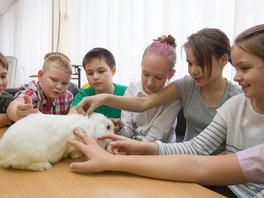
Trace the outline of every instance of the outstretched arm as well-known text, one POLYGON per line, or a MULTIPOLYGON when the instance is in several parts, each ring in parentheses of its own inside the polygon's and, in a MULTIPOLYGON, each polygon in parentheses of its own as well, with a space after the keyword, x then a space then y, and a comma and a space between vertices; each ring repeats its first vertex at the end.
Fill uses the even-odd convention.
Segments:
POLYGON ((88 113, 89 116, 98 106, 105 105, 117 108, 128 111, 138 112, 142 112, 146 110, 166 103, 174 99, 178 98, 178 94, 174 85, 171 83, 170 85, 158 92, 152 94, 146 97, 135 97, 117 96, 110 94, 100 94, 93 96, 85 97, 76 107, 76 111, 79 113, 84 114, 88 113))
POLYGON ((158 155, 159 153, 159 149, 157 144, 153 142, 144 142, 136 140, 131 139, 123 136, 111 134, 106 134, 99 137, 98 136, 98 140, 100 140, 109 139, 113 141, 108 145, 107 150, 109 153, 116 154, 139 155, 158 155))
POLYGON ((76 140, 69 140, 70 143, 78 148, 86 155, 88 160, 84 162, 76 162, 71 164, 70 168, 75 171, 86 172, 119 171, 126 172, 143 176, 163 179, 179 181, 195 182, 204 185, 229 185, 234 184, 247 183, 247 181, 241 170, 236 154, 212 156, 181 155, 156 156, 124 155, 112 155, 97 145, 96 141, 84 134, 75 131, 75 134, 83 140, 83 142, 76 140))

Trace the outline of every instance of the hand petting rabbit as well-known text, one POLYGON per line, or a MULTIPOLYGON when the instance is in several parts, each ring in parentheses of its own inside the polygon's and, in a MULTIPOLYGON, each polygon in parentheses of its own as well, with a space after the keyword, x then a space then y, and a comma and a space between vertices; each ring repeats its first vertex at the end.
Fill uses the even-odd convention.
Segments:
POLYGON ((73 133, 74 130, 84 133, 96 139, 99 145, 104 148, 108 143, 104 140, 97 140, 98 137, 104 134, 114 134, 114 124, 102 114, 97 113, 93 113, 88 117, 80 114, 64 115, 54 115, 38 113, 31 114, 12 125, 4 134, 0 142, 0 166, 6 168, 26 169, 27 170, 42 171, 46 169, 50 169, 53 164, 67 157, 78 158, 83 155, 79 150, 67 142, 68 139, 78 139, 73 133))

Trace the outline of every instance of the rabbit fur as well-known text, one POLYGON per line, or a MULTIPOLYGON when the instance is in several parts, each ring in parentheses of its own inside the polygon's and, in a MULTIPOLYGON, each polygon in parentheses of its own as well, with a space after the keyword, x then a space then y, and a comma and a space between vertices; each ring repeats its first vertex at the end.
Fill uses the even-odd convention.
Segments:
MULTIPOLYGON (((114 134, 114 124, 102 114, 97 113, 93 113, 88 117, 80 114, 64 115, 54 115, 38 113, 34 113, 18 121, 7 129, 0 142, 0 166, 4 168, 12 168, 29 170, 40 171, 51 168, 52 164, 57 162, 67 157, 78 158, 83 155, 79 150, 67 142, 68 139, 78 139, 73 133, 75 129, 88 135, 96 139, 101 135, 109 133, 114 134)), ((104 148, 108 142, 104 140, 97 141, 99 145, 104 148)))

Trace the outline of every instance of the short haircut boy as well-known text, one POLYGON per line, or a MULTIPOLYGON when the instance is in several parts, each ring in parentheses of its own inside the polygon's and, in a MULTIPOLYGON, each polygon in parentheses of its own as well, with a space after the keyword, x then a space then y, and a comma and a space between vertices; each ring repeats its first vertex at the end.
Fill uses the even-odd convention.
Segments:
POLYGON ((59 54, 52 54, 45 57, 42 69, 38 73, 38 83, 34 80, 28 83, 23 84, 19 87, 17 92, 14 96, 13 100, 10 104, 7 110, 7 113, 11 120, 16 121, 20 119, 29 114, 39 112, 46 114, 62 115, 66 115, 69 111, 73 100, 73 96, 71 92, 67 90, 67 83, 70 78, 72 74, 72 68, 70 62, 67 57, 63 56, 59 54), (50 72, 52 68, 60 70, 67 75, 61 76, 57 73, 55 71, 54 75, 50 72), (23 111, 20 111, 18 115, 17 112, 16 114, 18 105, 23 106, 23 111), (33 108, 24 106, 31 102, 33 108), (59 80, 60 88, 56 88, 58 85, 57 81, 59 80), (57 79, 51 79, 51 75, 52 76, 57 79), (53 90, 56 89, 56 91, 53 90))
POLYGON ((85 70, 85 65, 91 61, 95 59, 104 60, 110 68, 112 70, 115 65, 116 67, 116 63, 113 54, 108 50, 104 48, 94 48, 87 53, 86 54, 83 59, 82 64, 85 70))
POLYGON ((64 71, 69 74, 72 74, 72 68, 69 60, 64 56, 57 54, 53 54, 44 59, 43 67, 42 68, 43 72, 45 72, 51 67, 52 67, 63 70, 64 71))

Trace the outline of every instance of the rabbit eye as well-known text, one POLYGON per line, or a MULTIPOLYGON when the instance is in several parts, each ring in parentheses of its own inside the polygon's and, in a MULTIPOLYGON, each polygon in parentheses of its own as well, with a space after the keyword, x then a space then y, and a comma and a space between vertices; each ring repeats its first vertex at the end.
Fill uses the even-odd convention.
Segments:
POLYGON ((110 125, 107 125, 107 130, 111 129, 110 128, 110 125))

